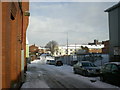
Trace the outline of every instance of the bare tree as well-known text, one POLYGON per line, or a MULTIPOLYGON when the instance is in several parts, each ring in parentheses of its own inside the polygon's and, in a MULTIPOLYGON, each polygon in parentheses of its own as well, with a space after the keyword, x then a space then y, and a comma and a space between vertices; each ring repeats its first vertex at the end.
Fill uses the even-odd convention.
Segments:
POLYGON ((54 53, 54 52, 58 50, 58 43, 57 42, 52 40, 53 41, 49 41, 46 45, 45 47, 50 49, 52 56, 54 53))
POLYGON ((86 53, 89 53, 89 49, 86 45, 85 47, 81 46, 82 51, 83 50, 86 50, 86 53))

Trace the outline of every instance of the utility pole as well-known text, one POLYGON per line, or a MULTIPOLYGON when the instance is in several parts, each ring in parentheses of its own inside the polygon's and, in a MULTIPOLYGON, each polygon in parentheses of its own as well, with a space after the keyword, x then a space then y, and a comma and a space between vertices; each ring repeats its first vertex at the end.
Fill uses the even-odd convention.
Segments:
POLYGON ((68 31, 67 33, 67 57, 68 55, 68 31))
POLYGON ((76 42, 75 44, 75 55, 76 53, 76 42))
POLYGON ((67 33, 67 54, 66 63, 67 65, 68 59, 68 31, 67 33))

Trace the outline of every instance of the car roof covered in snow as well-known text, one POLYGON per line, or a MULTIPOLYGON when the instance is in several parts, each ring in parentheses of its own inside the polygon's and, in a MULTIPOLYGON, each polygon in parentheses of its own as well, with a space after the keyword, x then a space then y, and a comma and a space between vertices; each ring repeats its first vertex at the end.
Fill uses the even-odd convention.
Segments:
POLYGON ((111 62, 109 63, 120 65, 120 62, 111 62))
POLYGON ((120 65, 120 62, 109 62, 107 63, 104 64, 113 64, 120 65))

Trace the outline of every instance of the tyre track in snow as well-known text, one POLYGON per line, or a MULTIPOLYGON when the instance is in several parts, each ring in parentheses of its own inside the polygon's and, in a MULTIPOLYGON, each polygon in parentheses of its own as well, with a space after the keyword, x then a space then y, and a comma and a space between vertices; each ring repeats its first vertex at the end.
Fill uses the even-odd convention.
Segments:
POLYGON ((90 85, 76 79, 72 77, 68 76, 65 74, 56 70, 57 69, 50 68, 48 69, 47 67, 47 71, 45 68, 40 68, 40 70, 45 74, 43 75, 45 80, 49 87, 54 88, 93 88, 95 87, 91 86, 90 85), (50 70, 51 69, 53 70, 50 70))

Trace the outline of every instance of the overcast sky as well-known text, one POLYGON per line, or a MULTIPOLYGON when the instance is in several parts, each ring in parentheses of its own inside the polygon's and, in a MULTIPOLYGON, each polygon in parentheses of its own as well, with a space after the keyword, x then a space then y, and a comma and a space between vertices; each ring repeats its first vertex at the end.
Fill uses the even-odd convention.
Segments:
POLYGON ((108 15, 104 10, 114 5, 116 3, 114 2, 30 2, 30 12, 31 16, 30 17, 29 26, 27 31, 27 35, 29 43, 30 44, 34 44, 34 43, 40 46, 43 46, 50 41, 53 40, 57 41, 59 45, 66 45, 67 41, 67 32, 68 34, 68 38, 69 44, 83 44, 91 42, 93 42, 94 39, 96 39, 100 41, 108 40, 109 38, 108 19, 108 15))

